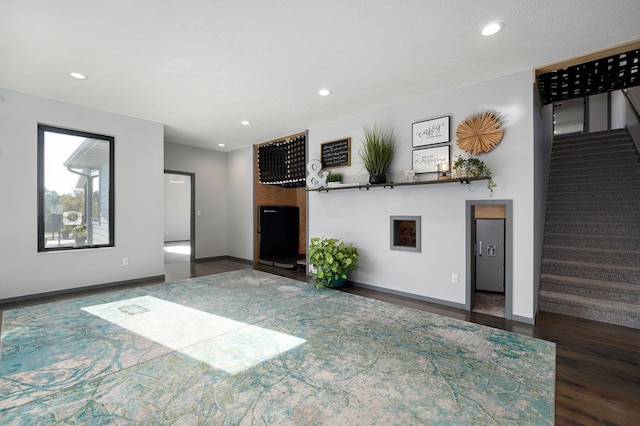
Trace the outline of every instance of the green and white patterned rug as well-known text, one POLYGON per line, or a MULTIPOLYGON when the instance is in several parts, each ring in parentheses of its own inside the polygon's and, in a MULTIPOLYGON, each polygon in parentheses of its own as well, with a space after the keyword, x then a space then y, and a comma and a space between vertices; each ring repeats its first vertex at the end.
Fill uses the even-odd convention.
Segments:
POLYGON ((328 289, 316 291, 313 285, 248 269, 164 284, 118 291, 4 312, 0 364, 0 417, 2 425, 45 424, 72 424, 361 425, 453 424, 458 425, 506 424, 554 424, 555 347, 552 343, 328 289))

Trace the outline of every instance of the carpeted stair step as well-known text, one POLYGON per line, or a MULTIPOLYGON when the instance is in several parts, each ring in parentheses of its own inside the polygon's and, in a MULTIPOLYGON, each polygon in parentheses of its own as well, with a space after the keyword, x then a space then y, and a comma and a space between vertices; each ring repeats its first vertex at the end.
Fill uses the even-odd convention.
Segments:
POLYGON ((621 182, 631 185, 640 180, 640 168, 636 165, 619 168, 614 166, 607 167, 603 173, 595 174, 592 169, 586 168, 555 171, 555 176, 553 169, 550 173, 549 184, 553 185, 579 183, 592 183, 621 182))
POLYGON ((544 244, 543 255, 544 259, 573 261, 578 260, 596 265, 604 265, 635 266, 640 265, 640 251, 622 250, 603 249, 599 247, 593 248, 589 248, 566 246, 559 246, 544 244))
POLYGON ((587 157, 586 155, 577 156, 551 160, 551 170, 570 168, 568 169, 583 168, 596 168, 604 166, 635 164, 638 164, 638 159, 630 149, 625 155, 618 153, 612 156, 606 155, 595 156, 597 155, 587 157))
POLYGON ((640 284, 640 267, 636 267, 612 265, 605 265, 593 264, 586 262, 545 259, 544 259, 542 260, 542 273, 547 274, 556 275, 579 278, 583 278, 624 283, 640 284))
POLYGON ((547 201, 547 211, 629 211, 636 211, 640 210, 640 199, 628 199, 621 203, 619 202, 614 204, 608 200, 603 200, 596 199, 589 201, 574 201, 570 200, 554 201, 547 201))
POLYGON ((584 134, 578 134, 566 136, 561 136, 554 138, 554 146, 561 146, 587 143, 592 142, 605 142, 623 138, 629 138, 630 136, 626 129, 614 129, 616 130, 611 130, 596 132, 592 132, 584 134))
POLYGON ((640 223, 609 223, 587 222, 557 222, 547 221, 545 228, 545 232, 552 234, 564 234, 587 235, 610 236, 631 236, 640 237, 640 223))
POLYGON ((622 178, 626 175, 632 175, 638 173, 638 162, 636 157, 632 161, 628 161, 624 164, 598 165, 591 167, 569 167, 555 168, 550 170, 550 178, 567 177, 580 177, 584 180, 589 181, 597 181, 618 180, 622 178))
MULTIPOLYGON (((574 202, 583 201, 591 201, 596 200, 599 202, 603 202, 607 201, 612 202, 624 202, 628 200, 640 200, 640 189, 628 189, 624 190, 609 190, 587 191, 561 192, 548 192, 548 201, 558 202, 565 201, 570 201, 574 202)), ((615 208, 617 206, 611 206, 615 208)))
POLYGON ((571 234, 546 232, 544 238, 544 245, 580 248, 595 248, 605 250, 613 250, 640 251, 640 237, 636 236, 624 235, 615 236, 611 235, 571 234))
POLYGON ((633 148, 632 141, 629 137, 601 143, 592 143, 576 145, 558 145, 554 143, 553 151, 550 158, 561 157, 571 155, 579 155, 582 153, 587 153, 608 152, 612 150, 616 150, 622 148, 633 148))
POLYGON ((596 152, 574 152, 570 151, 562 155, 552 155, 550 163, 552 168, 561 167, 587 167, 601 165, 606 165, 620 163, 624 164, 637 162, 636 152, 634 147, 630 146, 621 148, 605 150, 596 152))
MULTIPOLYGON (((586 192, 609 191, 618 191, 635 190, 637 187, 633 184, 634 180, 630 180, 628 176, 621 176, 621 178, 617 180, 589 181, 588 182, 583 179, 576 179, 576 182, 567 182, 567 178, 560 180, 565 183, 550 183, 548 186, 548 194, 552 194, 574 192, 586 192)), ((638 173, 637 178, 640 182, 640 173, 638 173)))
POLYGON ((640 212, 631 210, 606 211, 608 212, 589 210, 591 211, 580 211, 559 210, 555 211, 547 211, 546 218, 547 221, 558 222, 580 222, 603 223, 631 223, 640 221, 640 212))
POLYGON ((620 283, 554 275, 550 274, 542 274, 540 280, 541 286, 541 290, 557 293, 566 294, 625 303, 640 304, 640 285, 624 283, 620 283))
POLYGON ((550 292, 544 290, 540 292, 540 310, 588 319, 618 325, 634 328, 640 328, 640 306, 634 304, 602 300, 579 296, 550 292))

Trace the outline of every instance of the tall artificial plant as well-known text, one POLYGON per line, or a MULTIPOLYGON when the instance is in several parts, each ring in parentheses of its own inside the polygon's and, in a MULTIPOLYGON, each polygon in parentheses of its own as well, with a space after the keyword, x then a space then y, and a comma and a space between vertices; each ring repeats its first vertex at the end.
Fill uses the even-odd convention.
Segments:
POLYGON ((363 145, 359 153, 364 167, 370 175, 370 183, 382 183, 386 182, 386 174, 390 166, 395 150, 395 137, 392 130, 388 132, 382 131, 376 122, 371 128, 363 126, 364 134, 363 145))

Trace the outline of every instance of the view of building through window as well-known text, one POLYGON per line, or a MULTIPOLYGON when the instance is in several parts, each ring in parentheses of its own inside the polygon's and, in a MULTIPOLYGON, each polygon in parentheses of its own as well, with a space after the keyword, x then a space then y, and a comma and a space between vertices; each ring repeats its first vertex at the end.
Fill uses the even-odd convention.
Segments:
POLYGON ((112 218, 113 192, 111 186, 113 138, 110 137, 40 125, 38 134, 39 164, 39 251, 62 249, 113 246, 112 218))

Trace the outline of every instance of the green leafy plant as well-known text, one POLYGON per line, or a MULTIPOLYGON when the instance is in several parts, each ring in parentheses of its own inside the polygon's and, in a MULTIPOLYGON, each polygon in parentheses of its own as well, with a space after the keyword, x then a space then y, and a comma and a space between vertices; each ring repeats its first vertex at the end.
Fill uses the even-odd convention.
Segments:
POLYGON ((458 155, 458 156, 453 164, 453 169, 455 174, 458 178, 471 177, 488 177, 487 186, 492 197, 494 189, 497 185, 492 178, 492 171, 483 161, 476 157, 471 155, 458 155))
POLYGON ((327 182, 341 182, 342 178, 342 176, 340 173, 334 172, 329 172, 327 175, 327 182))
POLYGON ((316 289, 327 287, 333 287, 336 282, 346 279, 349 272, 355 269, 355 264, 358 258, 358 249, 351 245, 346 245, 341 241, 335 238, 325 238, 313 237, 310 241, 308 252, 309 265, 313 267, 315 271, 312 276, 315 282, 316 289))
POLYGON ((80 224, 82 225, 78 225, 73 228, 73 236, 77 238, 86 237, 87 231, 87 225, 85 224, 80 224))
POLYGON ((371 176, 379 176, 384 177, 389 169, 395 150, 395 137, 392 130, 386 133, 382 131, 376 122, 371 128, 363 127, 365 137, 362 141, 363 145, 359 153, 364 167, 368 171, 371 176))

